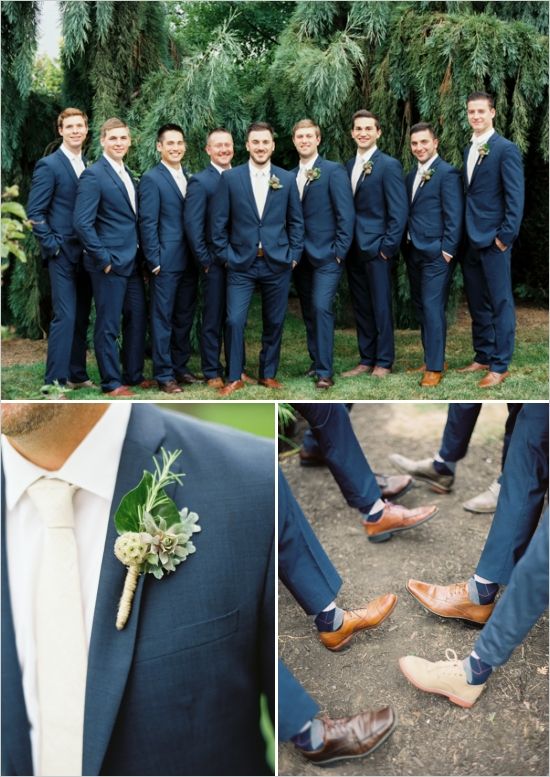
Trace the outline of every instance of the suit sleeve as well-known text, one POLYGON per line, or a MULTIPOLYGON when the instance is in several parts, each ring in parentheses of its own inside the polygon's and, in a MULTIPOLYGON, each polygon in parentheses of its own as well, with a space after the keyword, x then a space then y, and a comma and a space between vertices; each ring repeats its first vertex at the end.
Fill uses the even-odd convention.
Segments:
POLYGON ((299 262, 301 258, 304 246, 305 235, 302 204, 300 200, 298 188, 293 177, 292 178, 294 184, 290 186, 287 207, 286 222, 287 220, 287 232, 289 240, 289 257, 291 261, 299 262))
POLYGON ((353 240, 355 220, 355 210, 350 180, 345 169, 339 165, 331 175, 329 182, 329 193, 336 220, 336 227, 335 250, 337 257, 345 259, 353 240))
POLYGON ((97 178, 91 170, 85 170, 79 178, 76 197, 73 222, 75 230, 82 243, 85 250, 101 271, 111 264, 111 257, 109 252, 102 244, 95 227, 96 218, 101 195, 100 185, 97 178))
POLYGON ((506 246, 510 246, 518 236, 523 215, 524 201, 524 171, 520 152, 515 144, 509 143, 503 153, 500 170, 502 188, 504 195, 505 212, 503 222, 498 230, 497 236, 506 246))
POLYGON ((139 228, 142 248, 148 268, 152 271, 161 265, 160 254, 159 226, 160 212, 160 192, 158 186, 150 174, 141 179, 138 192, 139 202, 139 228))
POLYGON ((212 241, 214 249, 214 254, 219 264, 225 266, 229 260, 228 254, 229 242, 229 222, 231 210, 230 193, 228 183, 223 172, 215 196, 210 199, 209 215, 212 232, 212 241))
POLYGON ((204 186, 196 177, 192 177, 188 184, 185 203, 184 228, 188 243, 197 261, 204 267, 209 267, 212 260, 207 244, 206 238, 208 207, 208 194, 204 186))
POLYGON ((444 228, 442 242, 442 250, 456 258, 461 239, 464 211, 464 201, 462 177, 456 168, 451 168, 444 177, 441 184, 441 203, 444 228))
POLYGON ((383 186, 387 217, 386 232, 380 247, 381 253, 388 257, 397 255, 408 216, 408 202, 401 164, 396 159, 390 159, 383 174, 384 178, 383 186))
POLYGON ((56 183, 56 177, 54 172, 44 160, 39 160, 34 169, 32 179, 31 188, 27 205, 27 217, 32 223, 32 230, 40 245, 45 258, 53 258, 59 250, 59 243, 49 225, 47 218, 50 204, 55 191, 56 183))

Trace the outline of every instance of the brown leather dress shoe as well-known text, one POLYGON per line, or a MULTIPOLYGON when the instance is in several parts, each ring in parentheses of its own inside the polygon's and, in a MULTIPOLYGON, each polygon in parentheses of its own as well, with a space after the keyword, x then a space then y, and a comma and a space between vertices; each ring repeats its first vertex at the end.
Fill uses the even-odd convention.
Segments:
POLYGON ((134 392, 132 392, 128 386, 122 385, 108 392, 104 392, 106 396, 117 397, 132 397, 136 396, 134 392))
POLYGON ((319 637, 324 646, 328 649, 336 652, 345 647, 356 633, 363 630, 376 628, 388 617, 395 607, 397 602, 397 596, 393 594, 385 594, 368 603, 366 607, 354 610, 344 611, 343 623, 338 630, 329 632, 319 631, 319 637))
POLYGON ((219 389, 218 394, 221 396, 228 396, 234 392, 238 390, 243 389, 245 386, 244 381, 238 380, 226 384, 223 388, 219 389))
POLYGON ((489 388, 503 383, 506 378, 511 374, 507 371, 500 373, 489 371, 485 377, 478 383, 478 387, 483 388, 489 388))
POLYGON ((219 377, 208 379, 206 382, 208 387, 216 389, 219 389, 224 387, 224 381, 221 377, 217 376, 219 377))
POLYGON ((485 365, 474 361, 465 367, 455 370, 460 373, 467 373, 488 370, 490 365, 485 365))
POLYGON ((185 373, 176 375, 176 381, 180 384, 190 385, 198 383, 203 383, 203 379, 194 374, 190 372, 185 373))
POLYGON ((262 378, 258 380, 258 384, 270 389, 283 389, 283 384, 273 378, 262 378))
POLYGON ((159 382, 159 387, 160 391, 170 394, 183 393, 183 391, 174 379, 166 382, 159 382))
POLYGON ((358 364, 356 367, 342 373, 341 372, 341 376, 346 378, 349 377, 356 377, 365 374, 369 374, 373 372, 374 366, 372 365, 368 365, 358 364))
MULTIPOLYGON (((424 362, 420 367, 406 369, 407 373, 421 373, 426 372, 427 368, 427 366, 424 362)), ((447 371, 448 367, 448 363, 444 361, 444 364, 443 371, 447 371)))
POLYGON ((434 517, 438 512, 438 508, 434 505, 422 506, 409 510, 399 505, 395 505, 388 502, 383 511, 382 515, 378 521, 372 522, 364 521, 364 527, 368 537, 371 542, 381 542, 389 540, 394 533, 412 529, 434 517))
POLYGON ((351 717, 337 719, 321 718, 324 728, 323 745, 318 750, 310 751, 297 748, 302 755, 311 762, 319 764, 328 763, 349 758, 357 758, 367 755, 377 749, 392 733, 396 724, 396 717, 392 708, 388 706, 375 711, 368 710, 351 717))
POLYGON ((489 618, 494 608, 494 603, 482 605, 473 603, 470 599, 468 593, 468 583, 464 582, 447 586, 439 586, 412 579, 408 580, 407 589, 427 610, 442 617, 451 618, 457 618, 481 624, 485 624, 489 618))
POLYGON ((145 379, 140 382, 140 383, 134 385, 138 388, 145 389, 143 390, 154 388, 158 388, 158 383, 156 380, 150 379, 145 379))
POLYGON ((443 372, 435 371, 430 371, 426 370, 419 384, 422 387, 434 387, 438 385, 441 381, 443 376, 443 372))
POLYGON ((374 473, 375 475, 376 481, 381 491, 382 499, 395 499, 402 496, 412 488, 413 482, 412 476, 408 475, 393 475, 387 476, 374 473))
POLYGON ((385 378, 392 373, 392 368, 387 368, 379 366, 375 366, 372 372, 372 377, 381 378, 385 378))
POLYGON ((329 377, 321 377, 316 381, 315 388, 320 389, 328 389, 334 386, 334 381, 329 377))
POLYGON ((242 381, 247 384, 252 385, 257 385, 257 381, 244 372, 241 375, 241 381, 242 381))

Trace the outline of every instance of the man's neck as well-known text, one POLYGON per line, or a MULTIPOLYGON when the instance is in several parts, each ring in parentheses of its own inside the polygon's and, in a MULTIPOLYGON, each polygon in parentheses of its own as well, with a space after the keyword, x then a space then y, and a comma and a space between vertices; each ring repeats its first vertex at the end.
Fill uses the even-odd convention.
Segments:
POLYGON ((164 160, 161 160, 163 164, 175 171, 179 173, 182 169, 182 167, 181 162, 173 163, 169 161, 162 159, 164 160))
POLYGON ((476 131, 474 128, 473 135, 476 137, 480 137, 494 131, 494 127, 492 126, 489 128, 484 129, 481 131, 476 131))
POLYGON ((51 422, 27 434, 16 435, 8 437, 10 443, 19 454, 37 466, 49 471, 55 471, 59 469, 88 434, 109 407, 108 403, 67 403, 64 408, 64 412, 53 418, 51 422))
POLYGON ((72 148, 68 146, 63 142, 62 147, 66 153, 72 156, 77 156, 75 157, 81 156, 82 152, 82 145, 77 148, 72 148))
POLYGON ((105 151, 104 152, 104 156, 113 164, 119 167, 124 167, 124 158, 120 159, 117 159, 113 157, 105 151))
POLYGON ((315 153, 311 154, 306 157, 307 156, 300 156, 300 165, 302 166, 306 166, 310 163, 314 161, 318 155, 316 151, 315 153))
POLYGON ((251 159, 249 161, 252 168, 253 168, 259 171, 264 171, 269 169, 271 165, 271 160, 269 160, 261 166, 256 163, 251 159))

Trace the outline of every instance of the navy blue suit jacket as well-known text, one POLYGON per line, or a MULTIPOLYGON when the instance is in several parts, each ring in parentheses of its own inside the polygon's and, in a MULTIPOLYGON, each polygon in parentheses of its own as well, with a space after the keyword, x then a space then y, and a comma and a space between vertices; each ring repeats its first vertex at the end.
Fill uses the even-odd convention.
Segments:
POLYGON ((419 185, 411 203, 413 186, 417 170, 416 166, 407 176, 406 183, 409 204, 408 230, 413 246, 431 258, 439 256, 443 251, 456 257, 461 239, 464 209, 463 184, 459 171, 438 156, 429 168, 434 171, 430 179, 419 185))
POLYGON ((220 183, 221 175, 213 165, 209 164, 204 170, 193 175, 189 180, 186 197, 186 207, 185 232, 188 242, 197 262, 207 269, 215 259, 211 233, 210 214, 210 202, 220 183))
POLYGON ((33 224, 33 233, 39 242, 43 259, 47 264, 47 260, 54 257, 61 249, 70 261, 77 262, 82 254, 82 247, 73 227, 73 212, 77 188, 79 180, 70 161, 59 148, 54 153, 39 160, 34 169, 27 207, 27 216, 33 224))
POLYGON ((186 209, 186 199, 182 195, 172 175, 166 166, 161 162, 142 176, 139 186, 139 229, 141 240, 141 248, 150 271, 161 265, 161 272, 173 272, 182 271, 186 268, 188 260, 187 244, 184 233, 184 221, 186 209))
MULTIPOLYGON (((352 242, 355 219, 353 195, 349 179, 343 166, 318 156, 312 166, 319 169, 321 174, 318 179, 307 182, 304 188, 302 199, 305 233, 304 252, 314 267, 328 264, 336 258, 345 259, 352 242)), ((298 174, 299 166, 291 170, 294 175, 298 174)))
MULTIPOLYGON (((108 265, 112 265, 112 271, 123 276, 132 275, 139 246, 137 216, 132 207, 124 184, 111 165, 105 158, 101 157, 97 162, 83 172, 79 180, 74 211, 74 227, 85 249, 84 268, 90 272, 103 271, 108 265)), ((137 193, 137 183, 133 182, 137 193)))
MULTIPOLYGON (((133 408, 121 456, 101 570, 89 650, 85 708, 83 775, 267 775, 264 741, 259 730, 259 694, 265 691, 272 705, 274 678, 274 450, 272 442, 161 410, 148 404, 136 404, 133 408), (194 536, 196 552, 160 582, 151 575, 140 576, 129 621, 120 633, 114 626, 126 570, 112 553, 116 535, 112 517, 123 495, 140 481, 144 469, 152 471, 152 455, 159 456, 161 446, 168 450, 184 449, 176 467, 186 474, 182 486, 169 486, 169 492, 180 508, 186 506, 199 514, 202 531, 194 536)), ((5 523, 2 519, 2 774, 32 775, 30 740, 13 628, 6 562, 5 523)))
POLYGON ((304 232, 302 209, 295 177, 292 173, 272 165, 269 176, 276 176, 282 185, 280 189, 269 188, 263 214, 260 219, 255 203, 248 163, 222 173, 217 195, 212 201, 211 212, 212 240, 217 261, 233 270, 247 270, 255 260, 260 242, 263 248, 266 263, 273 272, 280 272, 289 268, 293 261, 299 262, 303 250, 304 232))
MULTIPOLYGON (((408 216, 408 204, 401 163, 377 149, 371 157, 372 170, 369 175, 363 174, 359 180, 354 197, 356 215, 355 228, 355 243, 366 259, 373 259, 381 252, 388 258, 398 253, 401 240, 408 216)), ((355 161, 355 156, 346 165, 350 179, 355 161)))
POLYGON ((507 246, 511 245, 518 236, 522 220, 524 204, 524 175, 521 154, 517 146, 495 132, 488 141, 489 153, 476 164, 470 184, 468 186, 466 170, 470 145, 464 150, 464 179, 466 196, 465 211, 466 232, 470 241, 474 248, 486 248, 493 244, 496 236, 507 246))

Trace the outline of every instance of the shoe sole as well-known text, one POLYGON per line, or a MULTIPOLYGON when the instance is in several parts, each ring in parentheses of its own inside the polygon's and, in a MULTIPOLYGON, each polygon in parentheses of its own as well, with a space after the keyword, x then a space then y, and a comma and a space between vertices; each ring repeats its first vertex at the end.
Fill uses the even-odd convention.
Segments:
POLYGON ((414 481, 412 479, 411 482, 400 491, 390 497, 385 497, 392 500, 396 500, 399 499, 412 489, 414 485, 414 481))
POLYGON ((338 756, 322 761, 316 761, 307 759, 311 764, 318 765, 323 767, 338 761, 356 759, 365 757, 369 755, 379 748, 391 735, 395 729, 398 721, 397 719, 397 715, 394 710, 394 720, 392 725, 377 743, 370 749, 364 753, 356 755, 344 755, 338 756))
POLYGON ((410 675, 405 671, 400 662, 399 663, 399 667, 401 672, 412 685, 418 689, 425 692, 443 696, 447 698, 452 702, 457 705, 464 708, 471 708, 475 702, 466 700, 449 692, 439 689, 425 687, 421 685, 410 675))
POLYGON ((437 483, 428 477, 424 475, 420 474, 416 474, 402 466, 392 460, 392 463, 402 472, 406 474, 410 475, 415 479, 427 484, 432 488, 430 489, 436 493, 442 494, 446 494, 450 493, 452 489, 452 485, 449 487, 443 486, 437 483))
POLYGON ((438 514, 439 508, 436 507, 434 512, 412 526, 403 527, 381 533, 377 535, 369 536, 368 537, 369 542, 377 543, 384 542, 390 540, 394 534, 405 531, 415 529, 434 517, 438 514))
POLYGON ((490 509, 483 509, 468 507, 466 505, 462 505, 465 511, 477 514, 494 514, 496 511, 496 507, 489 510, 490 509))
POLYGON ((394 610, 397 604, 398 598, 396 597, 393 605, 376 625, 362 627, 353 632, 340 643, 334 647, 327 646, 321 641, 324 646, 325 647, 332 652, 339 652, 347 646, 353 638, 355 636, 361 632, 376 629, 389 617, 394 610))
POLYGON ((441 613, 431 609, 416 596, 414 592, 410 590, 407 584, 406 589, 413 598, 423 607, 426 612, 433 614, 446 619, 453 619, 462 620, 468 623, 472 623, 480 627, 486 626, 487 621, 480 621, 476 620, 460 615, 444 615, 441 613))

